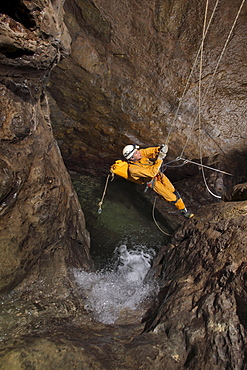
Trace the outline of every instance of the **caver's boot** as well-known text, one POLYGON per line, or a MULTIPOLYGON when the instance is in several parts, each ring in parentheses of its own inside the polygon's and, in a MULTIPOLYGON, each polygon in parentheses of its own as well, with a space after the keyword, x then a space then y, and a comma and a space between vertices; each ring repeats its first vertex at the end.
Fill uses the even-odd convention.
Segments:
POLYGON ((181 214, 185 217, 187 218, 191 218, 195 215, 194 214, 190 212, 185 208, 181 210, 180 209, 181 214))

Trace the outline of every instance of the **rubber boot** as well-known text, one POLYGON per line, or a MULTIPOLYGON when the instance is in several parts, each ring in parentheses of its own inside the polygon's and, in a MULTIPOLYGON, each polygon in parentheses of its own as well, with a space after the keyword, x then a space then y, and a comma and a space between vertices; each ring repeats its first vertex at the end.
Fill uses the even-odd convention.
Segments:
POLYGON ((194 214, 190 212, 185 208, 181 210, 180 209, 181 214, 185 217, 189 219, 190 218, 194 217, 194 214))

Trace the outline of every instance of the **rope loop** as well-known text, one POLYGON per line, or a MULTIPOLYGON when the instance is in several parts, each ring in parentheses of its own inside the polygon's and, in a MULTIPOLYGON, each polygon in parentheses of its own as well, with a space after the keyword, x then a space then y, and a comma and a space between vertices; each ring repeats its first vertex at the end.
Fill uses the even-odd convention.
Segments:
POLYGON ((155 210, 156 200, 157 196, 155 196, 155 197, 152 210, 152 214, 153 220, 158 229, 164 234, 168 236, 172 236, 172 234, 167 233, 160 227, 155 218, 155 212, 154 214, 155 210))

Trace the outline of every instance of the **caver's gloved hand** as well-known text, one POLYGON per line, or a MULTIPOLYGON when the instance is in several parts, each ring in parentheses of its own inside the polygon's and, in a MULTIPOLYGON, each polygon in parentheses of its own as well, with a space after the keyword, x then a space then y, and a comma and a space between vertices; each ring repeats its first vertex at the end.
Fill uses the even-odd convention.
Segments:
POLYGON ((165 158, 168 151, 168 145, 166 144, 162 144, 158 155, 158 159, 164 160, 163 159, 165 158))

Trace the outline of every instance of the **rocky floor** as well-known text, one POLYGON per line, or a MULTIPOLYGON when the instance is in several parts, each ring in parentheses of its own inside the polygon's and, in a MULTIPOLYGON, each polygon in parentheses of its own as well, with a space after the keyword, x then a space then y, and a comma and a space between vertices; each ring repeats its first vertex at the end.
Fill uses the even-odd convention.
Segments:
POLYGON ((44 259, 33 271, 29 278, 10 294, 5 296, 2 303, 1 328, 1 369, 69 369, 105 369, 110 367, 114 369, 224 369, 245 369, 247 365, 245 352, 247 323, 246 316, 247 293, 246 288, 247 265, 246 256, 247 201, 241 201, 218 204, 202 207, 198 216, 182 224, 174 235, 172 243, 163 247, 158 255, 150 272, 159 281, 160 289, 157 297, 138 310, 124 313, 114 325, 105 325, 94 321, 93 317, 85 310, 83 297, 79 295, 70 272, 61 268, 55 277, 51 272, 60 256, 58 251, 49 262, 44 259))

